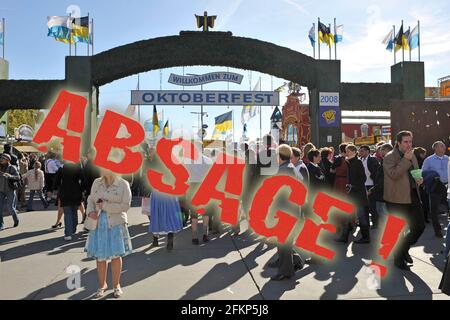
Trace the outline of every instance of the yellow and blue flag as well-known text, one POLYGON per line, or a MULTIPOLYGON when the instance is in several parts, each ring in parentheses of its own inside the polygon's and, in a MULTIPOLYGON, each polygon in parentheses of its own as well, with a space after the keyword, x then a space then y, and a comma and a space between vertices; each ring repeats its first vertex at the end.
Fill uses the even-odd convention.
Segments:
POLYGON ((228 132, 232 130, 232 111, 231 111, 214 118, 215 119, 215 127, 214 132, 212 136, 212 139, 217 139, 225 136, 228 132))
POLYGON ((169 133, 169 127, 168 120, 167 120, 163 128, 163 135, 166 137, 168 137, 169 133))
POLYGON ((410 29, 408 29, 403 35, 402 40, 402 44, 404 49, 406 50, 410 50, 409 42, 408 40, 410 36, 410 29))
POLYGON ((331 46, 334 41, 334 36, 331 32, 329 27, 326 27, 323 23, 319 22, 318 30, 319 38, 319 42, 325 43, 329 46, 331 46))
POLYGON ((89 18, 90 17, 86 16, 85 17, 75 18, 72 21, 72 35, 75 43, 76 42, 90 43, 89 22, 89 18))
POLYGON ((160 128, 159 124, 157 111, 156 106, 155 104, 153 107, 153 122, 152 120, 153 126, 153 134, 156 135, 160 128))
POLYGON ((395 46, 395 52, 396 52, 403 48, 403 33, 404 35, 403 29, 403 25, 402 25, 394 40, 395 46))

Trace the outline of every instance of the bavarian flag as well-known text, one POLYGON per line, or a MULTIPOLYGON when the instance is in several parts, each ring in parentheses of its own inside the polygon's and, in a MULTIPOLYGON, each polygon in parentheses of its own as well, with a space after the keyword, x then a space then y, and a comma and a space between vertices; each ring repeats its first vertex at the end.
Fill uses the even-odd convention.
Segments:
POLYGON ((159 125, 158 116, 156 108, 156 105, 154 105, 153 108, 153 122, 152 120, 153 126, 153 134, 156 135, 160 128, 159 125))
POLYGON ((227 132, 231 130, 232 128, 232 111, 231 111, 214 118, 215 119, 215 127, 214 132, 212 136, 212 139, 217 139, 222 137, 227 134, 227 132))
POLYGON ((167 120, 163 128, 163 134, 166 138, 169 134, 169 129, 168 120, 167 120))
POLYGON ((319 42, 325 43, 329 46, 331 46, 334 41, 334 36, 331 32, 329 27, 326 27, 323 23, 319 22, 318 29, 319 38, 319 42))
POLYGON ((89 18, 90 17, 86 16, 85 17, 75 18, 73 19, 72 24, 72 36, 74 40, 74 42, 80 42, 89 43, 89 18))
POLYGON ((403 46, 403 34, 404 36, 403 28, 403 24, 400 28, 400 29, 394 40, 395 46, 395 52, 399 51, 403 46))

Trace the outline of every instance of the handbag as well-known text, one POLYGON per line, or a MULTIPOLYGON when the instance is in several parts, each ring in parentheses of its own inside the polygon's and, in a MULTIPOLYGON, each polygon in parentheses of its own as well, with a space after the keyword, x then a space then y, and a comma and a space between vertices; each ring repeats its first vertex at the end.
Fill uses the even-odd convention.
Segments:
POLYGON ((96 229, 99 216, 100 216, 100 211, 97 212, 98 216, 97 219, 94 219, 87 215, 84 223, 84 228, 85 228, 90 231, 92 231, 96 229))

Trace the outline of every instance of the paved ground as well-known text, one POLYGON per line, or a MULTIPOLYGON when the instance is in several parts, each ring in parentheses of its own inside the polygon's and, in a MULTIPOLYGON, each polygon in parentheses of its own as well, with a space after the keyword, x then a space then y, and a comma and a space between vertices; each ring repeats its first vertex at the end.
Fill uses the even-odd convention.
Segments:
MULTIPOLYGON (((209 243, 196 246, 191 244, 191 231, 189 227, 176 235, 174 251, 166 252, 164 238, 160 247, 151 247, 151 237, 147 232, 148 223, 137 206, 129 211, 130 231, 135 252, 124 259, 122 283, 125 293, 122 299, 258 299, 449 299, 438 290, 443 265, 441 252, 443 240, 434 238, 430 224, 416 247, 410 251, 415 265, 407 273, 389 266, 387 278, 382 280, 378 288, 373 275, 367 267, 378 248, 377 236, 373 233, 372 245, 332 245, 337 254, 333 262, 306 266, 293 279, 280 282, 269 281, 276 270, 268 268, 266 263, 274 257, 276 249, 260 242, 255 236, 245 231, 246 223, 242 223, 242 233, 235 237, 226 227, 224 233, 213 236, 209 243)), ((9 228, 0 232, 0 299, 90 299, 97 288, 95 261, 86 258, 83 249, 87 235, 80 232, 74 241, 68 243, 63 240, 63 228, 54 230, 49 227, 55 222, 56 210, 20 213, 21 222, 18 228, 9 228), (78 289, 69 289, 67 282, 71 279, 66 267, 81 271, 80 285, 78 289)), ((12 226, 12 217, 5 217, 6 227, 12 226)), ((110 290, 104 299, 113 298, 110 290)), ((110 275, 108 281, 111 287, 110 275)))

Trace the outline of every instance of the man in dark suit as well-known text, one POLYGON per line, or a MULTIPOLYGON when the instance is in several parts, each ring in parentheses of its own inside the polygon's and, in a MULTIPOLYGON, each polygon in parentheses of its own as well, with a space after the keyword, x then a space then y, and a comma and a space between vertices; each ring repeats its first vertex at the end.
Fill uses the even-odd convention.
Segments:
MULTIPOLYGON (((359 157, 363 164, 365 170, 366 178, 365 186, 367 191, 374 187, 374 181, 379 167, 380 167, 378 160, 370 155, 370 146, 364 145, 359 148, 359 157)), ((376 229, 378 225, 379 216, 376 207, 376 201, 373 196, 369 196, 368 200, 369 200, 368 204, 365 208, 366 211, 368 211, 371 217, 372 224, 372 228, 376 229)))

